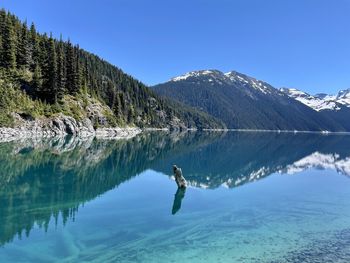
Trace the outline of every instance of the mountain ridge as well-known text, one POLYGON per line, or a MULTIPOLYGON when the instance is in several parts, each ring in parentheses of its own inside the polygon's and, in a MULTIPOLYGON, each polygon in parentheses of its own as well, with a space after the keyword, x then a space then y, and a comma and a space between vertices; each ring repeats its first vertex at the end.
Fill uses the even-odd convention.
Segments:
POLYGON ((265 82, 235 71, 231 71, 224 73, 218 70, 203 70, 191 71, 180 76, 171 78, 170 81, 156 85, 152 87, 159 95, 177 100, 185 104, 196 108, 206 112, 224 121, 228 128, 239 129, 257 129, 280 130, 339 131, 349 130, 341 124, 335 121, 327 115, 319 114, 313 109, 297 100, 289 96, 282 91, 265 82))

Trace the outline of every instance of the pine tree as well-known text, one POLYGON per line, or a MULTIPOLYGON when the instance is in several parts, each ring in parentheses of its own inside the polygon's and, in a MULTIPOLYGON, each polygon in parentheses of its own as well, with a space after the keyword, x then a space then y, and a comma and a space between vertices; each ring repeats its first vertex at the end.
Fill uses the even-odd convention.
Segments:
POLYGON ((107 82, 106 88, 108 93, 107 94, 108 101, 107 102, 108 106, 112 109, 114 109, 116 101, 116 96, 117 96, 115 87, 114 87, 113 83, 109 80, 107 82))
POLYGON ((58 44, 57 59, 57 96, 58 100, 61 100, 63 98, 65 91, 65 67, 64 54, 63 45, 62 38, 58 44))
POLYGON ((117 93, 115 99, 114 103, 114 107, 112 109, 115 115, 119 118, 122 116, 122 111, 121 106, 120 95, 118 94, 117 93))
POLYGON ((77 46, 73 49, 75 49, 75 53, 74 51, 76 57, 75 60, 75 68, 76 66, 75 74, 76 74, 74 78, 75 83, 74 84, 74 92, 76 93, 81 89, 82 85, 82 68, 80 62, 79 51, 79 47, 77 46))
POLYGON ((2 52, 2 58, 1 65, 6 68, 10 69, 14 69, 16 66, 16 41, 15 34, 13 26, 12 21, 8 15, 4 25, 4 29, 2 43, 3 47, 2 52))
POLYGON ((121 92, 119 93, 120 107, 121 111, 121 115, 125 115, 126 111, 126 106, 125 97, 123 92, 121 92))
POLYGON ((33 96, 37 98, 40 97, 41 97, 42 91, 42 75, 41 70, 38 64, 37 64, 34 71, 32 80, 31 84, 33 91, 33 96))
POLYGON ((135 117, 135 113, 134 109, 132 105, 131 104, 128 110, 127 117, 127 119, 128 123, 132 123, 133 122, 135 117))
POLYGON ((55 44, 54 40, 50 34, 50 38, 48 40, 47 56, 46 58, 45 65, 43 73, 44 82, 43 84, 44 92, 43 96, 44 95, 43 99, 51 103, 56 103, 58 99, 57 73, 57 58, 55 44))
POLYGON ((18 42, 17 55, 17 67, 29 68, 31 61, 31 53, 29 41, 27 25, 26 22, 22 24, 21 32, 20 33, 20 37, 18 42))
POLYGON ((38 59, 37 57, 38 62, 37 62, 41 68, 44 75, 44 72, 47 66, 48 58, 49 40, 49 39, 46 33, 43 36, 38 38, 38 59))
POLYGON ((39 41, 37 33, 35 27, 35 26, 32 22, 29 33, 29 37, 31 56, 31 62, 30 67, 33 72, 40 60, 40 54, 39 56, 40 50, 39 41))
POLYGON ((77 70, 78 70, 77 65, 77 58, 75 53, 75 49, 72 45, 68 39, 68 41, 66 51, 66 71, 67 69, 66 78, 66 90, 68 90, 70 94, 74 94, 78 92, 79 88, 79 80, 77 70))
MULTIPOLYGON (((3 61, 2 57, 3 43, 4 27, 6 19, 6 11, 3 9, 1 9, 0 12, 0 61, 3 61)), ((1 67, 1 62, 0 65, 1 67)))

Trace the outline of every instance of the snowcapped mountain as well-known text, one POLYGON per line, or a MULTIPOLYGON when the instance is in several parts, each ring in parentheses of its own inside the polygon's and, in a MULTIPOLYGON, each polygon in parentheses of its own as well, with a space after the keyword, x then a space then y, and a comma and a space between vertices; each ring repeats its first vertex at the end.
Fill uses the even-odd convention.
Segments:
MULTIPOLYGON (((202 77, 202 80, 206 80, 209 81, 209 79, 221 79, 223 77, 221 72, 216 70, 202 70, 198 71, 195 71, 189 72, 177 77, 172 78, 170 81, 171 81, 177 82, 175 81, 189 80, 187 79, 202 77)), ((212 81, 214 80, 210 80, 212 81)))
POLYGON ((299 101, 309 107, 317 111, 328 110, 339 110, 341 109, 341 105, 335 100, 335 96, 330 96, 325 94, 317 95, 313 96, 307 93, 297 89, 291 88, 282 88, 279 90, 292 98, 299 101))
POLYGON ((345 105, 345 106, 350 107, 350 87, 349 89, 340 91, 337 95, 336 99, 338 103, 345 105))
POLYGON ((311 95, 307 93, 297 89, 291 88, 282 88, 279 90, 292 98, 299 101, 309 107, 317 111, 330 110, 338 111, 345 107, 350 108, 350 89, 341 91, 336 95, 321 94, 311 95))
POLYGON ((189 81, 197 84, 198 85, 205 83, 207 83, 213 86, 216 85, 233 85, 237 84, 256 89, 257 90, 266 94, 279 91, 275 89, 267 83, 234 71, 231 71, 226 73, 216 70, 200 70, 198 71, 192 71, 177 77, 170 79, 169 82, 189 81))
MULTIPOLYGON (((286 130, 331 131, 344 131, 346 129, 331 118, 317 112, 303 101, 298 100, 284 91, 277 89, 265 82, 235 71, 231 71, 226 73, 216 70, 201 70, 197 71, 192 71, 177 77, 172 78, 168 82, 157 85, 153 87, 154 91, 160 95, 171 98, 198 109, 206 112, 223 121, 228 128, 241 129, 286 130)), ((314 97, 314 101, 321 100, 314 97)), ((321 103, 317 101, 317 105, 321 103)))
POLYGON ((350 89, 345 90, 341 91, 336 95, 330 95, 322 93, 321 94, 311 95, 305 92, 295 89, 283 88, 279 90, 291 98, 292 98, 300 102, 316 111, 321 115, 336 122, 346 129, 346 131, 350 131, 350 89))

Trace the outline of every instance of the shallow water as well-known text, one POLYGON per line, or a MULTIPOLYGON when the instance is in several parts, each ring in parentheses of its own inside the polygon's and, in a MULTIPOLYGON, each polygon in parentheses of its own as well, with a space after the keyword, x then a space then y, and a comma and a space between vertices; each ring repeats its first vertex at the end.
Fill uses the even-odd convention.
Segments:
POLYGON ((29 140, 0 144, 0 262, 279 262, 350 262, 350 136, 306 134, 251 133, 198 133, 171 134, 157 132, 142 134, 128 141, 88 140, 84 141, 73 138, 46 140, 29 140), (171 176, 171 164, 179 165, 191 186, 184 191, 178 190, 171 176))

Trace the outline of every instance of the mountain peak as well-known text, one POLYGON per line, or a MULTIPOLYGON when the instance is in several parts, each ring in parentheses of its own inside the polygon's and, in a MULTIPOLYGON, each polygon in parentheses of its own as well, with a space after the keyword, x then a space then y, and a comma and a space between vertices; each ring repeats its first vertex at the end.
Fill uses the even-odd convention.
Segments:
POLYGON ((172 81, 179 81, 186 80, 193 77, 210 76, 222 76, 223 74, 221 71, 213 69, 214 70, 203 70, 191 71, 179 76, 175 77, 169 80, 172 81))
POLYGON ((196 82, 197 84, 210 83, 211 86, 218 85, 222 85, 226 84, 227 85, 240 86, 246 88, 250 88, 256 90, 265 94, 272 93, 276 91, 273 87, 266 83, 246 75, 233 70, 226 73, 221 72, 220 70, 204 70, 192 71, 171 79, 170 82, 188 81, 192 82, 196 82))
POLYGON ((284 93, 288 96, 296 100, 317 111, 328 110, 340 110, 341 108, 338 102, 338 101, 335 100, 335 96, 333 96, 325 94, 321 94, 311 95, 303 91, 293 88, 281 88, 280 91, 284 93))
POLYGON ((337 98, 350 98, 350 88, 348 89, 347 89, 339 91, 339 92, 337 96, 337 98))

